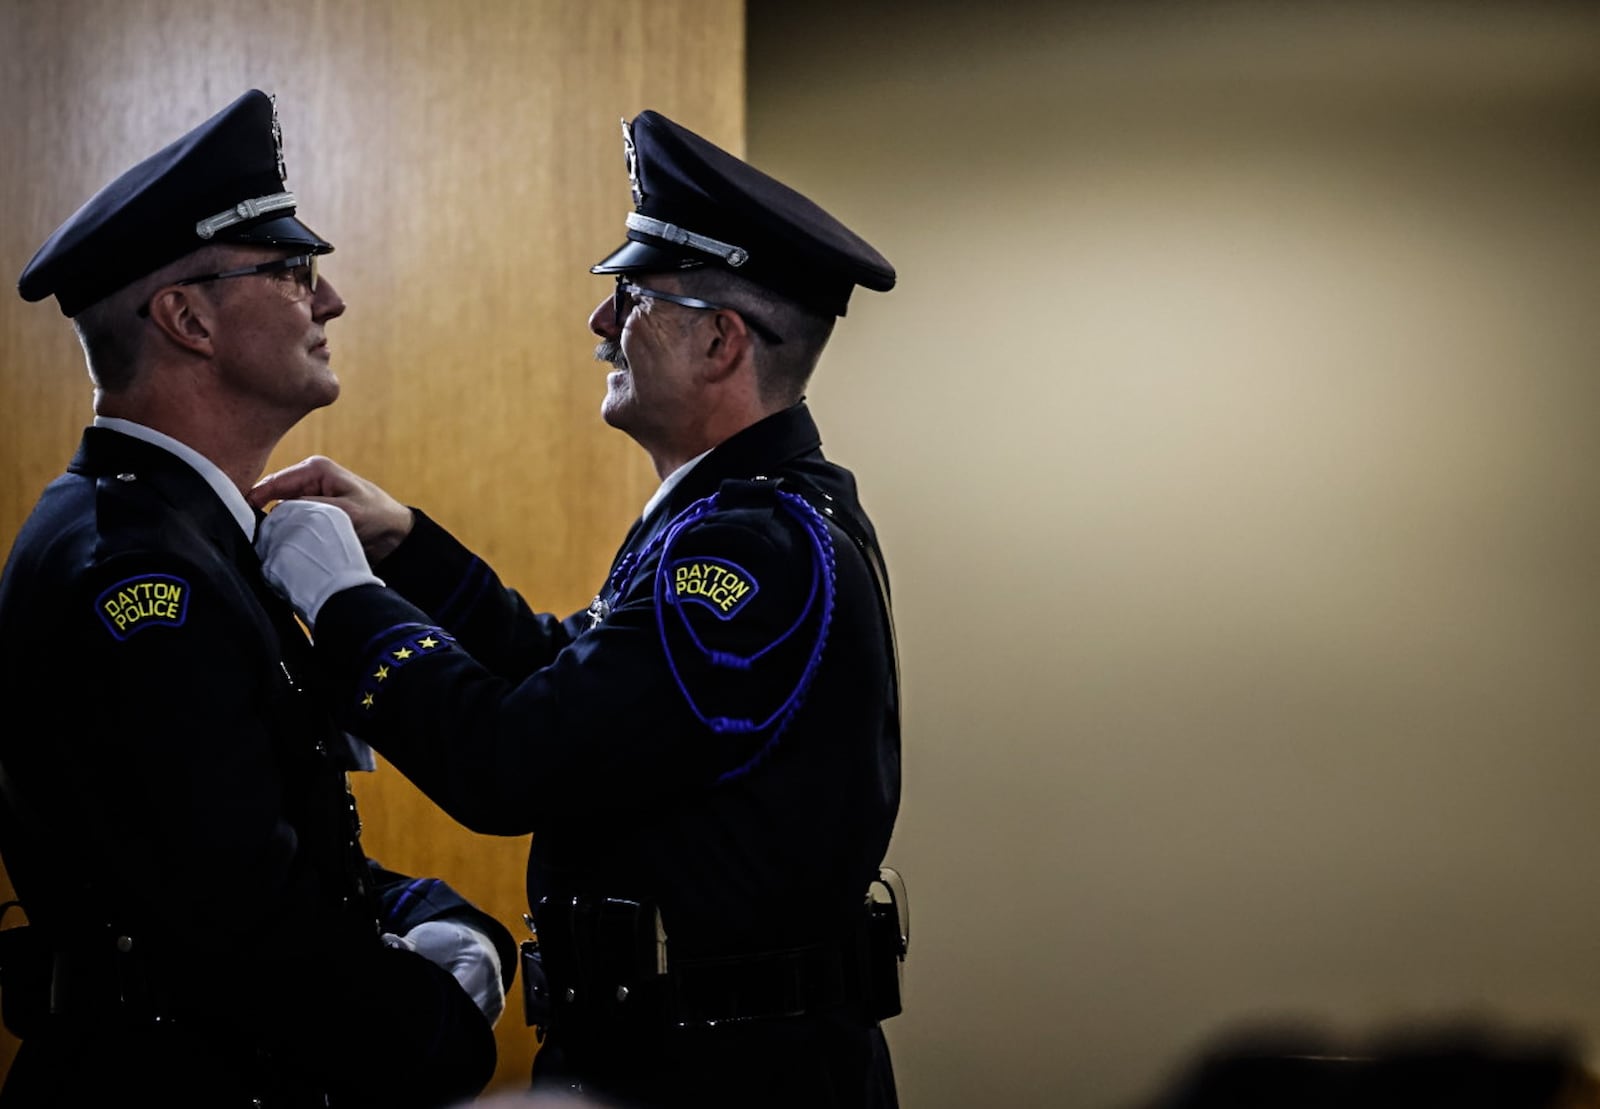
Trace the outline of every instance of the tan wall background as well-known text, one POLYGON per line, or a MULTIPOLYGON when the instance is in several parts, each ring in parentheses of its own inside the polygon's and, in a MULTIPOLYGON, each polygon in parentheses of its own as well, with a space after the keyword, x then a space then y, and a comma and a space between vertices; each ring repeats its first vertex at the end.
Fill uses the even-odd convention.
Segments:
MULTIPOLYGON (((290 187, 301 196, 300 216, 339 248, 322 268, 351 306, 329 331, 343 397, 302 424, 273 459, 281 466, 315 451, 332 455, 434 513, 542 606, 564 613, 586 605, 627 525, 656 483, 641 453, 597 418, 605 383, 584 320, 609 287, 586 268, 621 241, 629 199, 618 120, 652 106, 738 151, 743 143, 743 6, 734 0, 487 0, 467 6, 412 0, 288 0, 199 4, 162 0, 7 0, 0 9, 0 198, 0 268, 12 282, 45 236, 99 186, 254 86, 278 95, 290 187)), ((0 531, 7 545, 39 490, 64 467, 90 414, 91 393, 71 330, 52 304, 34 305, 0 296, 0 407, 6 431, 0 482, 0 531)), ((520 933, 526 841, 475 836, 454 827, 387 767, 357 780, 369 853, 400 869, 444 875, 520 933)), ((496 1087, 523 1088, 534 1048, 515 997, 498 1029, 502 1057, 496 1087)), ((32 706, 48 720, 71 706, 32 706)), ((0 1035, 6 1065, 16 1044, 0 1035)))
POLYGON ((1591 1051, 1600 1032, 1600 489, 1600 280, 1600 14, 1593 5, 1361 4, 812 3, 749 5, 749 153, 855 225, 901 269, 899 289, 857 296, 811 391, 829 451, 859 473, 894 575, 905 676, 907 794, 892 854, 907 876, 915 910, 908 1013, 887 1025, 907 1107, 1123 1106, 1155 1090, 1193 1051, 1239 1021, 1304 1019, 1350 1036, 1474 1015, 1510 1030, 1571 1029, 1591 1051))

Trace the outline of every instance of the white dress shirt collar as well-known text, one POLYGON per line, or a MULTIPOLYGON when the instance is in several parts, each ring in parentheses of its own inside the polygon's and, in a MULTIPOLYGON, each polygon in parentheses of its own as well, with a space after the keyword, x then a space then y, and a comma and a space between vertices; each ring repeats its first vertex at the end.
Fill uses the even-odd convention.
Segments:
POLYGON ((641 519, 647 518, 651 513, 670 493, 675 486, 681 482, 698 462, 705 458, 709 450, 696 456, 673 471, 667 476, 646 504, 641 514, 641 519))

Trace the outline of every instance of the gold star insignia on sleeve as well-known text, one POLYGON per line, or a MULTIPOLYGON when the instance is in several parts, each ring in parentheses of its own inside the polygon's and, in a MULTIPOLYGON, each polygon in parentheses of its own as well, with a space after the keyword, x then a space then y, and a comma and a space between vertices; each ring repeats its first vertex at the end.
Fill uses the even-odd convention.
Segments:
POLYGON ((364 695, 361 703, 363 708, 372 708, 375 702, 375 695, 369 692, 364 695))
POLYGON ((439 641, 431 636, 421 639, 417 645, 426 650, 431 649, 438 645, 439 641))
POLYGON ((372 676, 379 681, 385 681, 389 673, 389 668, 385 665, 380 665, 372 676))
POLYGON ((392 653, 397 660, 406 660, 414 653, 408 648, 404 647, 392 653))

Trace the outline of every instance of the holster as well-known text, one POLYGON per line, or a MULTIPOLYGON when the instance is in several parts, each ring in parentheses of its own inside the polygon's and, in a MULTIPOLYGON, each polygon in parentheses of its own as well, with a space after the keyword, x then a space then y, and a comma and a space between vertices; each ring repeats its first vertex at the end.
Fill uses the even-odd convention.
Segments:
POLYGON ((566 899, 542 898, 538 906, 538 937, 521 945, 525 1018, 529 1024, 579 1035, 649 1036, 663 1024, 665 994, 666 940, 657 909, 650 904, 623 898, 577 896, 566 899))
POLYGON ((863 962, 864 999, 869 1017, 882 1021, 902 1012, 902 995, 904 964, 909 950, 910 929, 909 904, 903 880, 895 869, 885 867, 869 887, 866 904, 867 915, 863 962))

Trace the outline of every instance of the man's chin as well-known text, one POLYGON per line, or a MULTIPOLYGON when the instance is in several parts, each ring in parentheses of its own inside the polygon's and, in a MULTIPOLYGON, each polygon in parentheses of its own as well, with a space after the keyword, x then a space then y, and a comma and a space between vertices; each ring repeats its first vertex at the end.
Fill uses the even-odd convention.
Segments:
POLYGON ((337 378, 330 374, 313 389, 308 391, 305 401, 305 408, 308 413, 332 405, 339 397, 341 393, 341 385, 337 378))
POLYGON ((632 407, 632 394, 613 387, 609 389, 601 405, 600 413, 603 421, 610 426, 627 432, 631 422, 629 418, 632 407))

